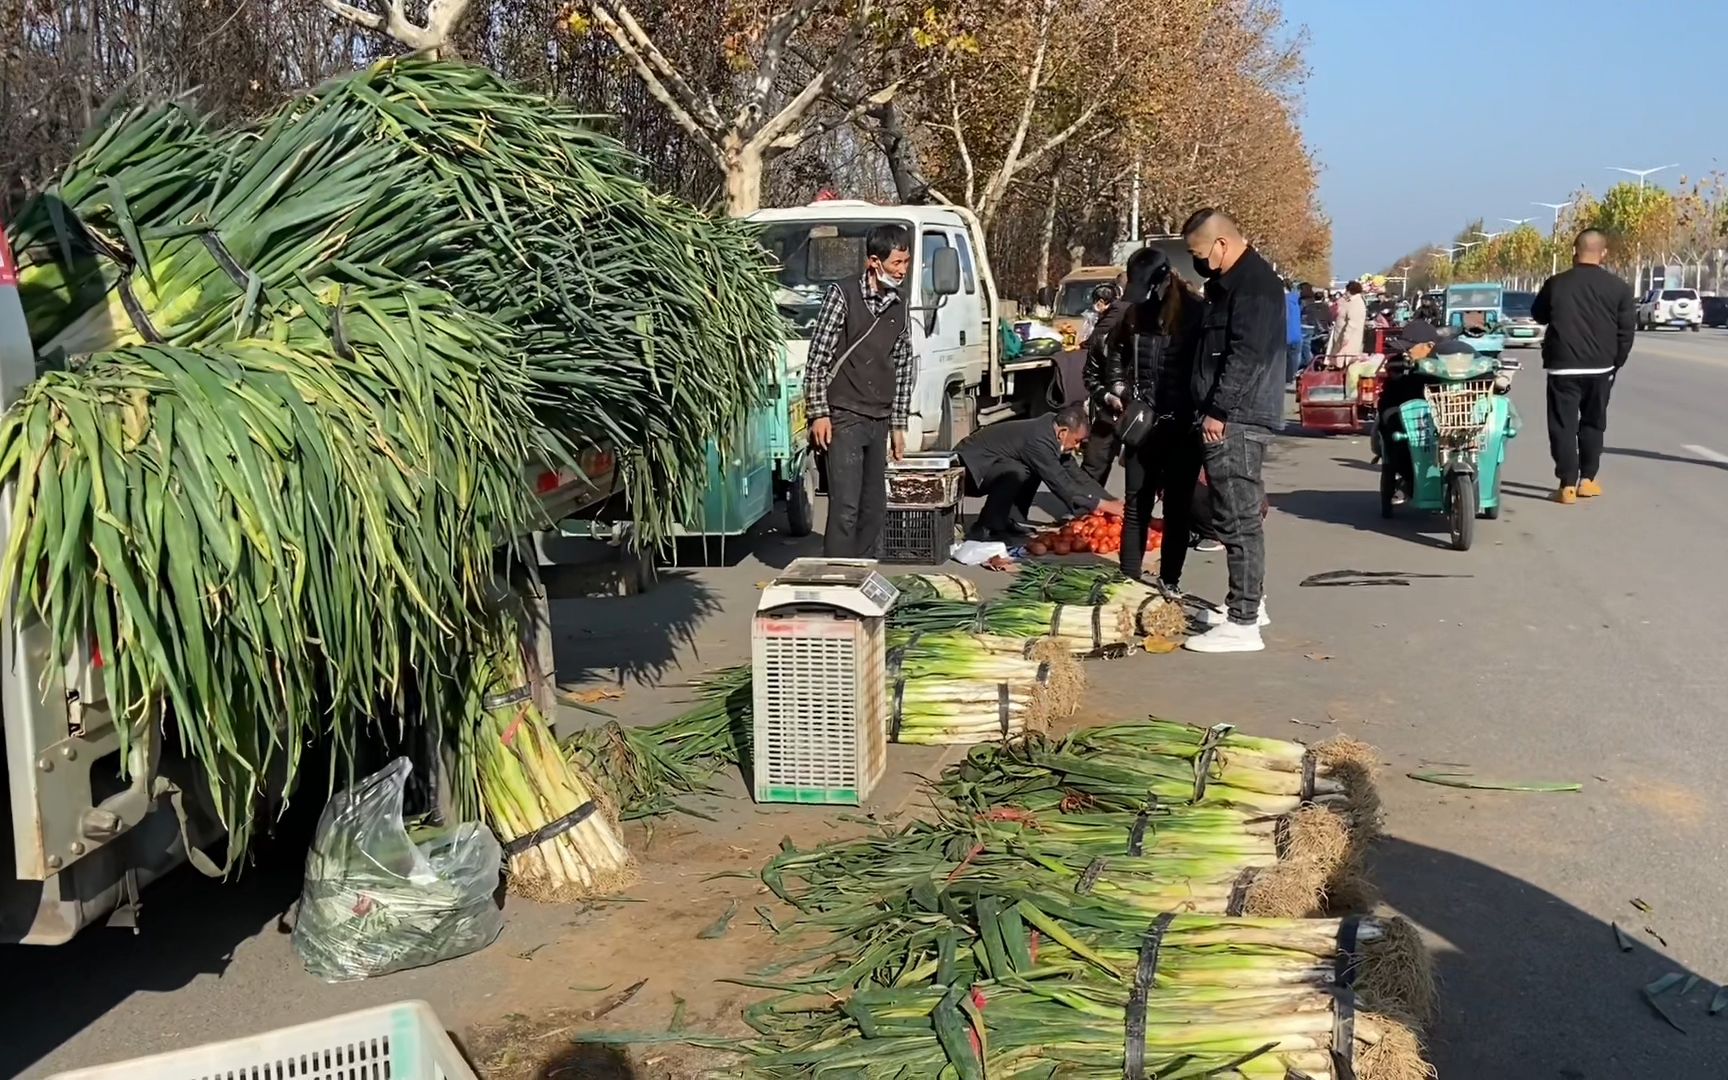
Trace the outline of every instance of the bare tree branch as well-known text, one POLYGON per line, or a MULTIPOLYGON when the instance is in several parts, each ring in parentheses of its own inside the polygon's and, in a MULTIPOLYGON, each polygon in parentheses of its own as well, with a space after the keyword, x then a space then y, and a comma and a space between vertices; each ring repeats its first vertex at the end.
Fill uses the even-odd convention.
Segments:
POLYGON ((406 0, 387 0, 383 14, 339 0, 320 0, 322 6, 340 19, 386 35, 416 52, 436 55, 449 49, 452 36, 471 0, 431 0, 427 7, 425 25, 415 24, 406 13, 406 0))
POLYGON ((1037 22, 1037 42, 1027 78, 1027 87, 1019 118, 1003 159, 1003 166, 986 186, 985 199, 988 209, 993 209, 1003 196, 1015 170, 1014 164, 1019 155, 1032 119, 1040 87, 1058 0, 1045 0, 1037 22))
POLYGON ((673 119, 722 170, 726 169, 725 155, 720 145, 720 121, 710 104, 704 117, 694 93, 678 75, 627 11, 620 6, 620 15, 629 20, 628 28, 599 2, 589 4, 596 23, 614 42, 629 61, 651 96, 665 108, 673 119))
POLYGON ((750 92, 746 97, 737 125, 741 126, 765 112, 778 73, 781 60, 792 36, 814 13, 823 0, 796 0, 770 22, 764 35, 761 60, 750 92))
MULTIPOLYGON (((840 71, 852 62, 872 6, 867 0, 849 23, 846 33, 833 50, 828 61, 776 115, 767 121, 750 137, 749 144, 763 151, 773 148, 793 127, 801 122, 810 109, 829 90, 840 71)), ((776 64, 781 53, 777 53, 774 60, 776 64)))
POLYGON ((957 150, 963 166, 965 202, 971 208, 977 209, 974 165, 970 155, 963 129, 959 107, 958 90, 955 80, 951 75, 949 82, 949 92, 952 116, 952 131, 955 138, 957 150))
POLYGON ((909 77, 902 77, 853 102, 844 114, 806 126, 797 133, 782 135, 769 145, 775 150, 790 150, 811 139, 818 138, 853 122, 863 115, 882 109, 893 101, 894 97, 907 81, 909 77))
POLYGON ((674 118, 694 134, 698 133, 685 124, 687 120, 699 125, 702 137, 717 145, 725 125, 711 99, 692 88, 623 3, 617 3, 615 12, 608 8, 603 0, 590 0, 588 6, 595 20, 631 61, 655 97, 674 111, 674 118), (662 99, 662 91, 671 101, 662 99), (661 92, 654 91, 657 84, 661 92))

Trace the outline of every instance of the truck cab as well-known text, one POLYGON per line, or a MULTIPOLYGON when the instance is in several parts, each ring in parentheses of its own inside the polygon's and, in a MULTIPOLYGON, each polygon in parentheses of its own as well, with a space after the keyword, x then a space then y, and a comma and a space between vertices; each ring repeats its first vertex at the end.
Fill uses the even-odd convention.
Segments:
POLYGON ((1113 282, 1124 269, 1120 265, 1079 267, 1063 277, 1057 286, 1052 312, 1052 325, 1062 336, 1063 347, 1070 350, 1079 347, 1079 336, 1086 312, 1093 306, 1093 292, 1098 285, 1113 282))
POLYGON ((1478 283, 1454 284, 1447 287, 1445 297, 1445 322, 1456 337, 1470 345, 1477 353, 1498 358, 1505 349, 1504 288, 1499 283, 1478 283))
POLYGON ((908 323, 918 370, 906 440, 907 450, 950 448, 973 429, 981 411, 991 411, 1013 398, 1013 374, 1002 370, 996 328, 999 302, 977 219, 966 209, 948 206, 885 206, 863 201, 823 200, 805 206, 760 210, 749 218, 761 227, 760 241, 777 263, 781 305, 790 326, 787 362, 789 378, 802 379, 812 330, 829 285, 863 273, 866 235, 880 224, 897 224, 911 233, 913 264, 902 290, 910 315, 908 323))

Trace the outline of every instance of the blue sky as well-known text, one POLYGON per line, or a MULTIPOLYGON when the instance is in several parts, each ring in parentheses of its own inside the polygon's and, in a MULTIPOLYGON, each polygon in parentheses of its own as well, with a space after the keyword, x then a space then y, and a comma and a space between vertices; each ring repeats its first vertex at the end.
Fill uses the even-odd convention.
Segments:
POLYGON ((1673 186, 1680 174, 1700 175, 1728 164, 1728 0, 1434 0, 1429 1, 1284 0, 1286 17, 1308 27, 1311 75, 1304 89, 1303 131, 1321 166, 1321 199, 1333 223, 1335 276, 1350 277, 1377 270, 1418 244, 1449 237, 1469 218, 1553 217, 1532 201, 1562 202, 1582 182, 1599 192, 1622 177, 1604 166, 1645 167, 1677 162, 1683 166, 1651 178, 1673 186))

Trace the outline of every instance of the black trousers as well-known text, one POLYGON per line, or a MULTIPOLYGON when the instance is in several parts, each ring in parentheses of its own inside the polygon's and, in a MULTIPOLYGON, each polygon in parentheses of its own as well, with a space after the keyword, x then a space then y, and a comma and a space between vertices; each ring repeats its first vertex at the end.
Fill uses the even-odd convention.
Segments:
POLYGON ((886 476, 888 456, 889 420, 869 418, 837 410, 831 417, 833 429, 831 444, 827 452, 828 512, 824 537, 824 555, 833 558, 879 558, 886 513, 886 476))
POLYGON ((1231 621, 1243 625, 1254 625, 1263 595, 1265 571, 1265 544, 1262 513, 1265 496, 1262 474, 1263 460, 1274 438, 1270 430, 1250 425, 1227 423, 1223 441, 1203 445, 1204 460, 1218 518, 1218 538, 1225 548, 1229 585, 1226 601, 1231 621))
POLYGON ((1100 414, 1094 419, 1082 456, 1082 470, 1102 487, 1111 473, 1113 463, 1121 452, 1121 447, 1118 429, 1112 421, 1100 414))
POLYGON ((1125 513, 1119 564, 1125 575, 1134 580, 1141 576, 1154 502, 1164 492, 1164 536, 1160 554, 1160 580, 1173 588, 1178 588, 1195 523, 1193 513, 1202 459, 1200 437, 1192 423, 1173 422, 1161 425, 1125 458, 1125 513))
POLYGON ((1548 435, 1557 478, 1563 487, 1575 487, 1583 479, 1596 479, 1603 449, 1609 403, 1615 372, 1592 375, 1551 375, 1547 378, 1546 393, 1548 435))
POLYGON ((1029 510, 1041 480, 1028 470, 1011 467, 1005 468, 976 482, 968 475, 966 489, 969 496, 983 496, 985 500, 975 520, 968 530, 968 537, 975 540, 1018 542, 1021 536, 1012 529, 1012 512, 1018 510, 1023 518, 1029 510))

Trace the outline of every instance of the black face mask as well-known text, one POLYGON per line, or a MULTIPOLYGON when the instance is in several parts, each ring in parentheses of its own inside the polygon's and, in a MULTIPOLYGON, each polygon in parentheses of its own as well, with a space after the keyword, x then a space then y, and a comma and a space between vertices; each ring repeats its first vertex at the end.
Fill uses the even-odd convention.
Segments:
POLYGON ((1207 260, 1200 256, 1192 256, 1192 260, 1195 271, 1203 278, 1209 280, 1217 278, 1222 272, 1211 267, 1207 260))

